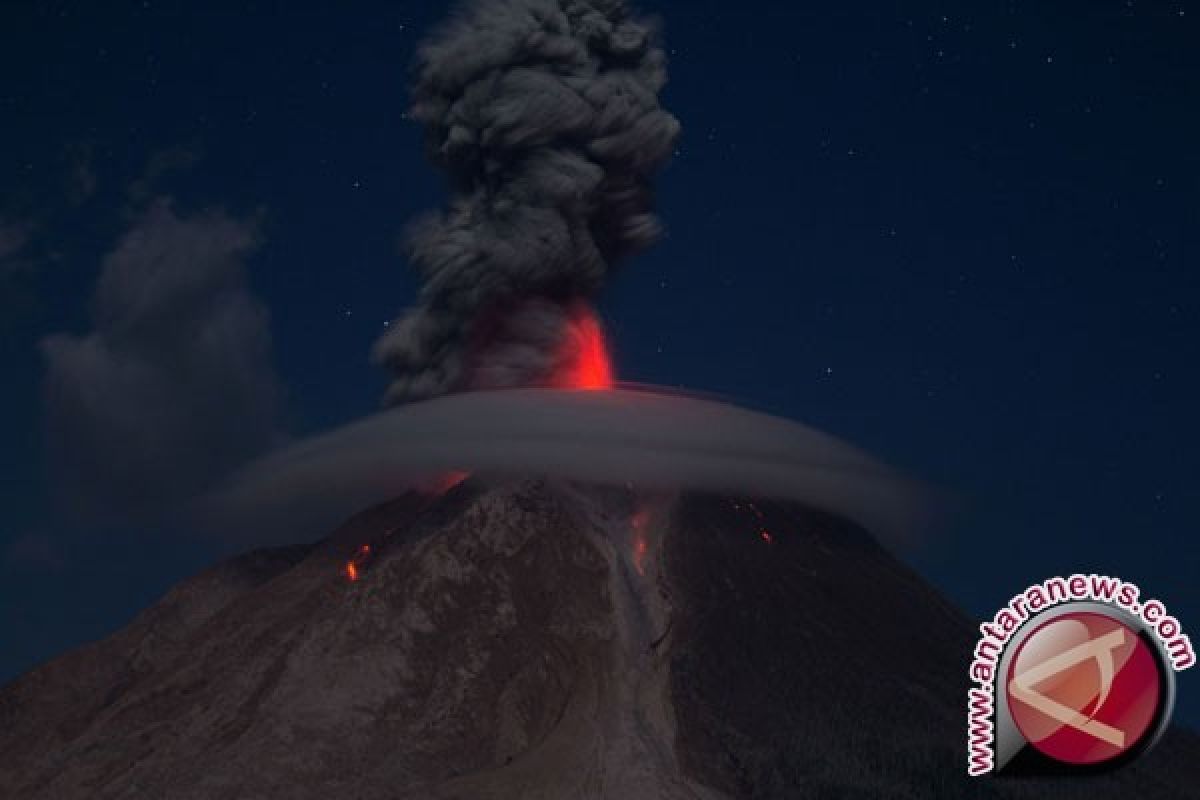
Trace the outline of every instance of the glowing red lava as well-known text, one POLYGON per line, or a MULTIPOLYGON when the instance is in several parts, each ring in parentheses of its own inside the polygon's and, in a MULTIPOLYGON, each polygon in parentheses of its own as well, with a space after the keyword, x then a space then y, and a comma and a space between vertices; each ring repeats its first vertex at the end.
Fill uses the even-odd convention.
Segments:
POLYGON ((431 488, 434 493, 440 496, 444 494, 467 479, 470 475, 469 471, 456 470, 444 474, 438 477, 431 488))
MULTIPOLYGON (((455 470, 431 478, 420 487, 427 493, 427 503, 431 503, 470 477, 469 471, 455 470)), ((372 559, 373 550, 371 544, 362 544, 340 570, 349 582, 357 582, 372 559)), ((387 531, 390 536, 395 529, 387 531)))
POLYGON ((571 318, 560 352, 560 364, 551 380, 551 385, 558 388, 593 390, 612 389, 614 382, 612 367, 602 327, 593 310, 583 302, 572 305, 571 318))
POLYGON ((743 505, 735 500, 732 504, 734 509, 741 511, 743 508, 750 511, 754 516, 758 522, 756 526, 758 536, 764 542, 769 545, 773 544, 773 537, 763 524, 765 517, 764 513, 752 502, 743 505))
POLYGON ((345 565, 344 570, 347 577, 350 582, 356 582, 360 577, 359 566, 371 555, 371 546, 368 544, 363 544, 349 561, 345 565))
POLYGON ((645 575, 644 562, 648 547, 645 531, 650 514, 643 508, 634 513, 630 521, 631 528, 633 533, 633 558, 635 567, 640 575, 645 575))

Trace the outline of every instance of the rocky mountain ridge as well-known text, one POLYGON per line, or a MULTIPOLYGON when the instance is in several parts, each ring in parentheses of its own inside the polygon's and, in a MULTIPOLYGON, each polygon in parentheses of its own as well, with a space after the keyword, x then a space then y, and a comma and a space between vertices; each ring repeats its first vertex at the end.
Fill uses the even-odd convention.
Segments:
POLYGON ((1084 781, 968 780, 965 775, 965 671, 973 638, 973 623, 854 525, 800 505, 699 493, 667 495, 536 480, 495 482, 473 477, 441 496, 411 494, 361 513, 320 543, 247 553, 186 580, 116 635, 65 655, 0 688, 0 796, 8 798, 362 798, 779 798, 806 797, 1192 797, 1200 779, 1200 746, 1189 732, 1173 731, 1147 758, 1117 773, 1084 781))

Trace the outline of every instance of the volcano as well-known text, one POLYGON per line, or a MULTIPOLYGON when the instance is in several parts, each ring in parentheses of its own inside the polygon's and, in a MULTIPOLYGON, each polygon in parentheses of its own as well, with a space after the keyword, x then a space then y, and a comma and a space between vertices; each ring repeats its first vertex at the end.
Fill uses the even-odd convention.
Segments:
POLYGON ((1146 758, 1115 773, 1083 780, 969 779, 965 776, 965 690, 974 624, 853 523, 800 504, 701 492, 655 493, 541 479, 497 479, 475 474, 439 495, 413 492, 358 514, 317 544, 252 551, 186 580, 115 635, 54 660, 0 689, 0 796, 15 800, 93 798, 496 798, 1087 797, 1191 798, 1200 782, 1200 741, 1190 732, 1173 728, 1146 758))

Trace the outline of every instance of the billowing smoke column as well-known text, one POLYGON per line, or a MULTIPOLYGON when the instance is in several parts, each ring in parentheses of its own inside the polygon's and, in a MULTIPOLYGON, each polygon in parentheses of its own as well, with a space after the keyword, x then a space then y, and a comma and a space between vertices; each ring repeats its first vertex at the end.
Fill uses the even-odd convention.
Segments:
POLYGON ((665 81, 665 59, 646 23, 630 17, 623 0, 477 0, 419 49, 412 116, 425 125, 431 158, 448 173, 454 193, 448 210, 419 220, 409 232, 410 258, 424 279, 418 303, 375 344, 375 358, 396 373, 387 398, 392 404, 461 390, 563 384, 562 375, 580 372, 578 365, 563 363, 581 355, 569 342, 575 332, 596 324, 588 304, 616 262, 654 242, 660 227, 651 210, 650 177, 670 153, 680 127, 674 117, 659 108, 657 95, 665 81))

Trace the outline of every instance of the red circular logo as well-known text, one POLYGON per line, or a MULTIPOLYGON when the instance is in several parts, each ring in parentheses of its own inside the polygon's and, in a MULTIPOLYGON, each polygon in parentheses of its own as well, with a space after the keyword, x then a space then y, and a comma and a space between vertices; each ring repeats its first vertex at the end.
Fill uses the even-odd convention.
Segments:
POLYGON ((1102 613, 1082 611, 1060 615, 1036 628, 1020 645, 1011 662, 1005 686, 1012 720, 1030 745, 1054 760, 1072 764, 1094 764, 1114 759, 1138 745, 1153 727, 1163 698, 1159 659, 1138 633, 1119 620, 1102 613))

